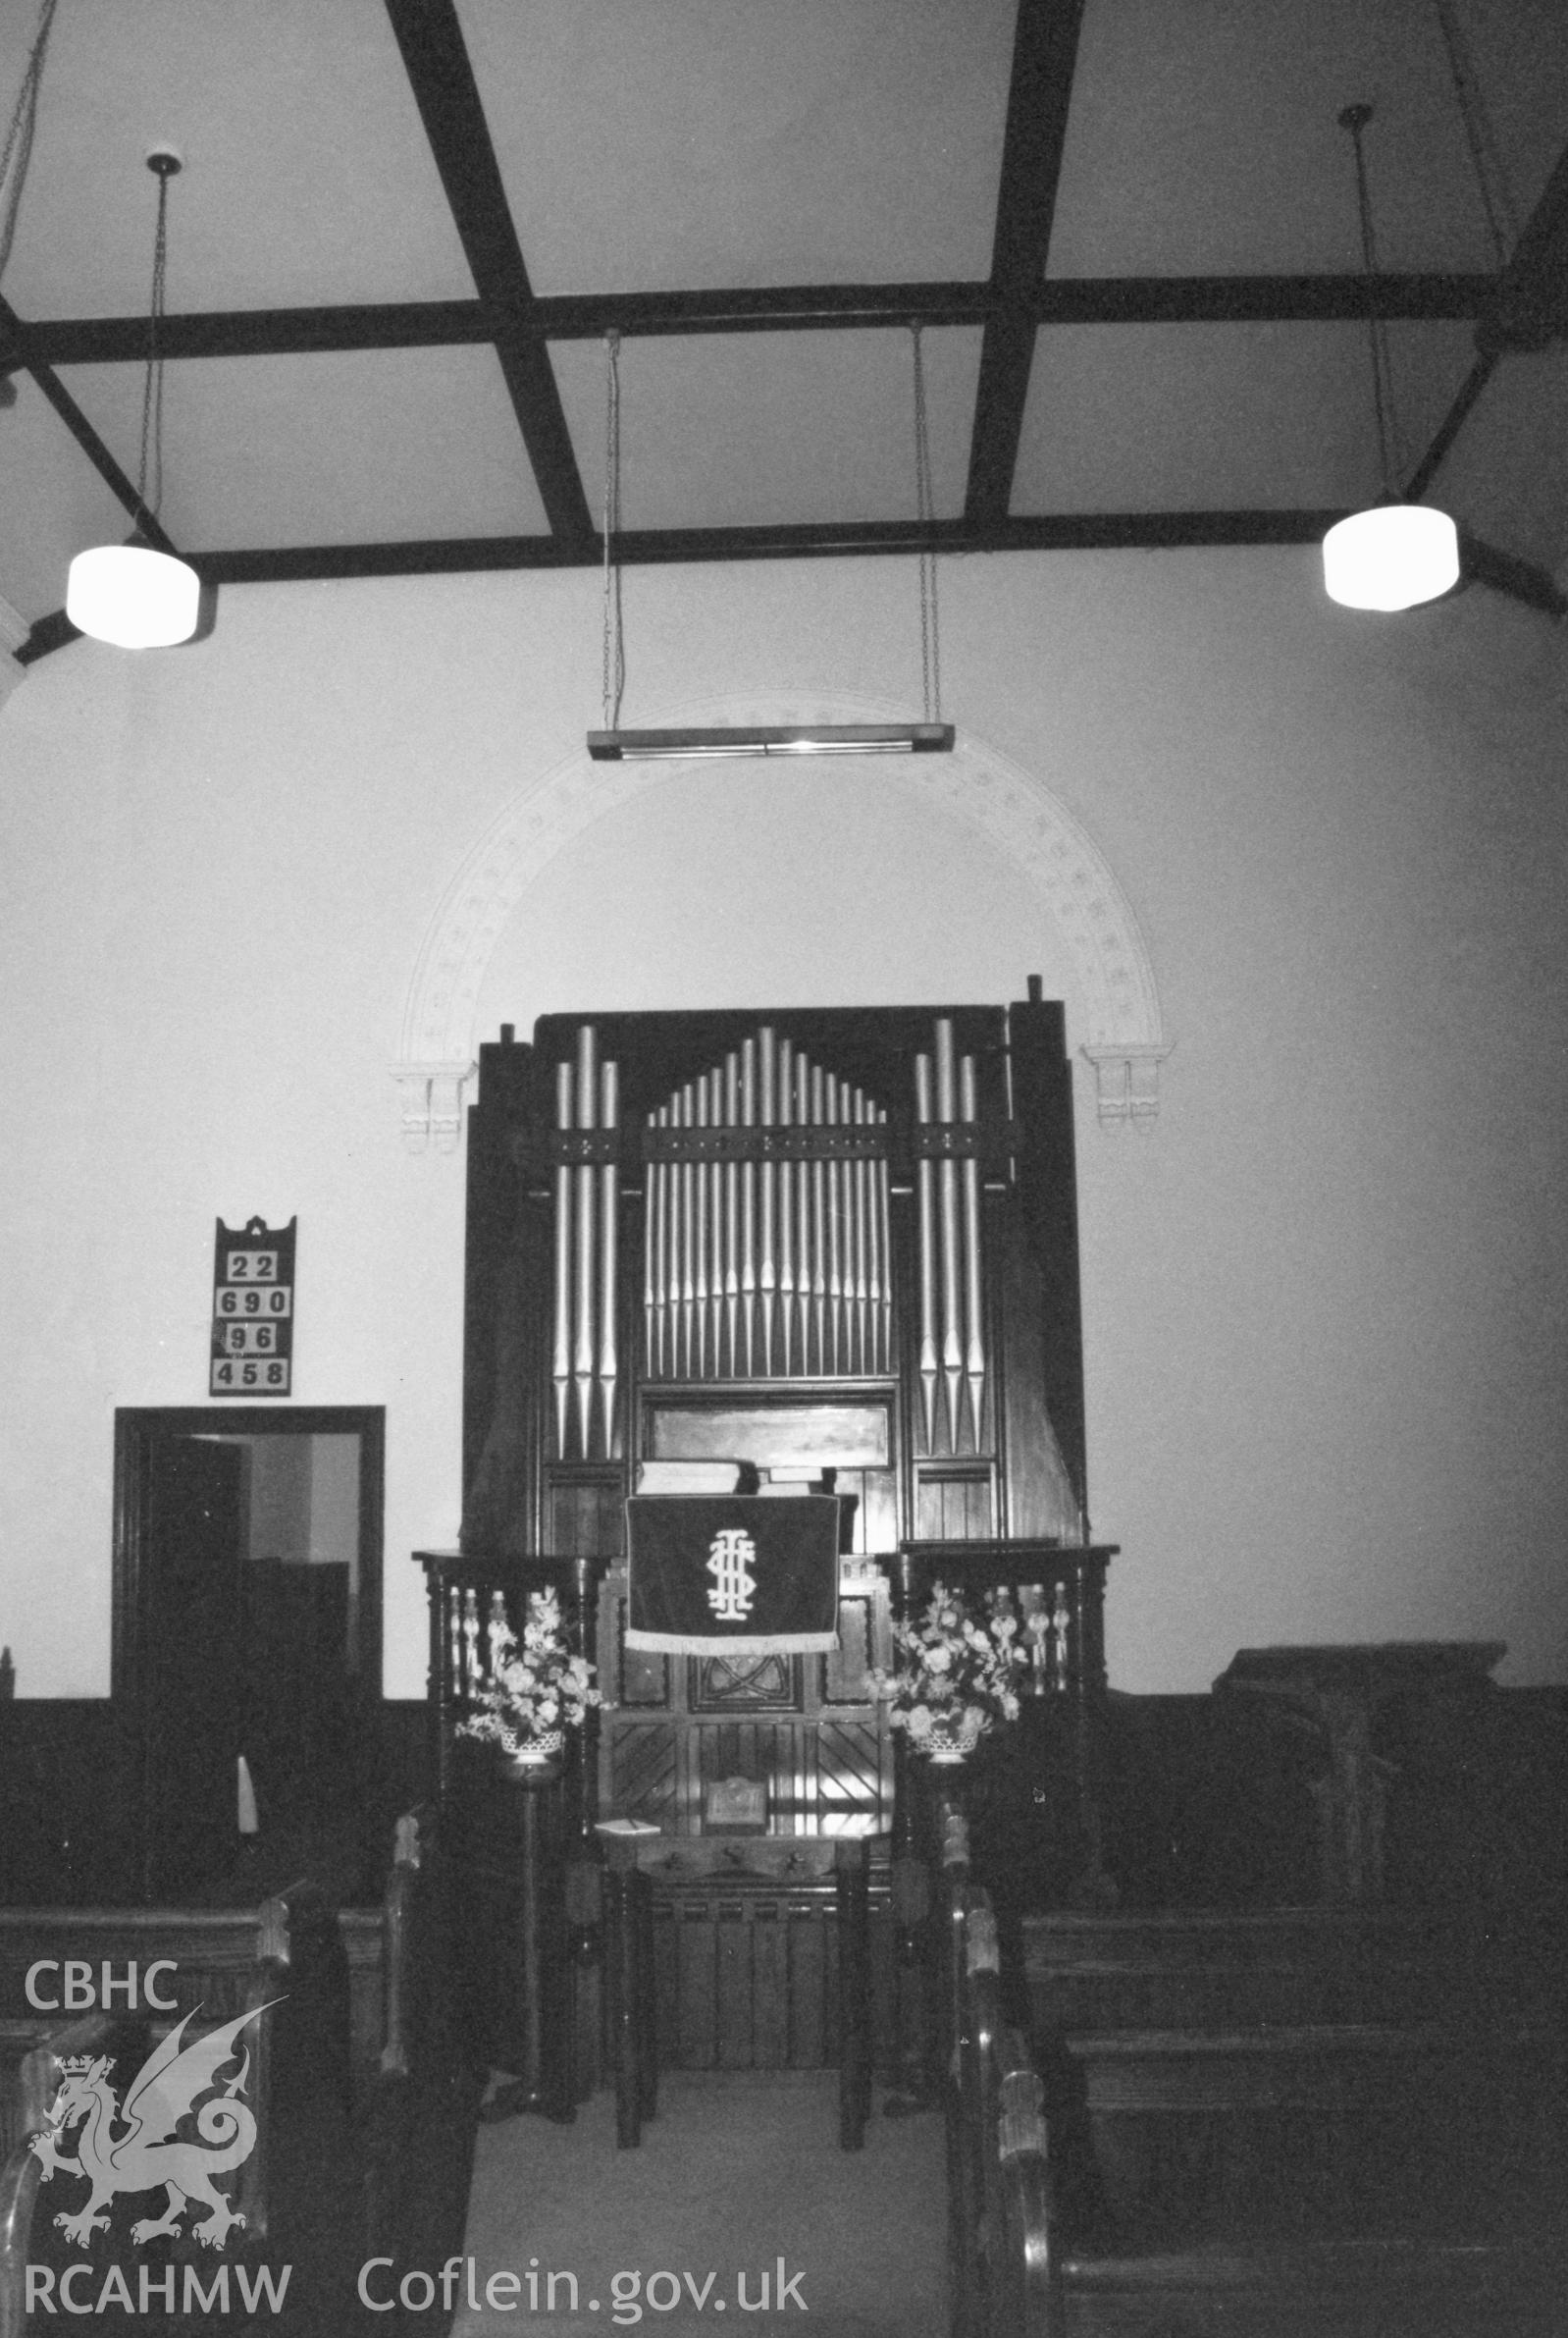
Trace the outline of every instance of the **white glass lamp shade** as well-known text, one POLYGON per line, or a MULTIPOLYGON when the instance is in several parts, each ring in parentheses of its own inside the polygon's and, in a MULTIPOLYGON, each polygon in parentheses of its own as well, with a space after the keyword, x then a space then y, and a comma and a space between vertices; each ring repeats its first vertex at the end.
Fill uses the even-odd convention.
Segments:
POLYGON ((187 640, 197 627, 200 592, 199 577, 186 563, 134 538, 125 544, 95 547, 77 555, 69 566, 66 614, 79 632, 128 649, 169 646, 187 640))
POLYGON ((1323 543, 1325 585, 1330 599, 1349 608, 1389 611, 1401 611, 1434 599, 1449 590, 1460 578, 1458 533, 1451 517, 1437 508, 1390 502, 1354 513, 1328 530, 1323 543))

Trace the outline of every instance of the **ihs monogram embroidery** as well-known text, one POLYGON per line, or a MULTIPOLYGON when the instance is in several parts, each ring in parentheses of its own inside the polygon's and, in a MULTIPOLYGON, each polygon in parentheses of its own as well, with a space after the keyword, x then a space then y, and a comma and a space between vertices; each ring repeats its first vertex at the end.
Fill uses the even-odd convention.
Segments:
POLYGON ((735 1528, 718 1531, 713 1540, 706 1569, 715 1577, 715 1587, 707 1593, 707 1603, 718 1621, 744 1621, 750 1614, 758 1582, 749 1569, 757 1555, 754 1539, 743 1529, 735 1528))

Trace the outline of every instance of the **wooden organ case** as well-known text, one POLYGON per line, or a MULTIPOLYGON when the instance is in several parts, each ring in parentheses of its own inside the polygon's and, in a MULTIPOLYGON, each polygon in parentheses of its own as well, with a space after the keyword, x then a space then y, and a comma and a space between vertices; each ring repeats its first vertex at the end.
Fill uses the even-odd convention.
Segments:
POLYGON ((1038 1689, 1082 1709, 1104 1686, 1099 1599, 1106 1554, 1086 1549, 1082 1382, 1071 1078, 1061 1006, 1031 994, 1011 1006, 555 1015, 483 1049, 469 1163, 462 1535, 455 1581, 514 1581, 519 1561, 577 1584, 607 1698, 584 1787, 584 1825, 598 1812, 654 1823, 667 1840, 722 1832, 713 1790, 738 1778, 759 1787, 767 1836, 880 1835, 892 1822, 893 1759, 867 1670, 890 1659, 889 1601, 915 1599, 934 1576, 1024 1585, 1038 1689), (737 1458, 779 1479, 827 1478, 844 1501, 839 1651, 728 1664, 623 1649, 625 1505, 643 1462, 737 1458))

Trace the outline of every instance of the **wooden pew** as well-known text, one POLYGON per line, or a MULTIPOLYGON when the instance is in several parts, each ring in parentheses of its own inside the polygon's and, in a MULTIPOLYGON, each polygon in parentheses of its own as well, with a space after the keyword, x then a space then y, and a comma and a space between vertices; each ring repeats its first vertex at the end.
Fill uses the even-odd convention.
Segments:
MULTIPOLYGON (((13 2109, 18 2070, 25 2055, 82 2009, 64 2003, 63 1968, 69 1960, 87 1966, 95 1995, 109 1966, 115 2010, 128 2011, 126 1985, 131 1965, 136 1966, 138 2007, 147 1967, 162 1963, 156 1993, 174 2004, 147 2008, 155 2020, 171 2021, 200 2005, 208 2021, 228 2018, 240 2009, 258 1957, 265 1955, 272 1898, 228 1907, 33 1906, 0 1908, 0 2003, 10 2010, 0 2022, 0 2157, 17 2142, 13 2109), (35 1984, 36 1994, 55 1998, 52 2008, 28 2003, 26 1973, 39 1961, 53 1968, 35 1984)), ((351 2067, 357 2093, 373 2074, 382 2040, 384 1913, 377 1907, 339 1910, 336 1929, 347 1964, 351 2067)))
MULTIPOLYGON (((1126 2032, 1113 2041, 1079 2034, 1043 2076, 1020 2033, 1003 2023, 1000 1961, 989 1904, 956 1857, 942 1883, 955 2045, 946 2094, 950 2183, 951 2328, 960 2338, 1191 2338, 1243 2332, 1264 2338, 1555 2338, 1568 2286, 1568 2257, 1550 2213, 1498 2218, 1484 2180, 1494 2142, 1486 2091, 1488 2056, 1456 2055, 1452 2036, 1403 2034, 1391 2025, 1329 2025, 1243 2035, 1126 2032), (1377 2156, 1401 2137, 1418 2182, 1378 2182, 1377 2156), (1247 2181, 1210 2198, 1216 2137, 1247 2181), (1116 2152, 1149 2118, 1165 2125, 1165 2152, 1116 2152), (1419 2180, 1432 2142, 1460 2147, 1423 2197, 1419 2180), (1385 2104, 1369 2150, 1363 2118, 1385 2104), (1082 2093, 1075 2108, 1067 2083, 1075 2075, 1082 2093)), ((1501 2189, 1523 2210, 1517 2164, 1501 2189)))
MULTIPOLYGON (((91 2254, 93 2295, 117 2264, 133 2298, 145 2273, 157 2299, 183 2298, 188 2278, 200 2300, 231 2291, 237 2302, 281 2296, 283 2311, 264 2314, 269 2326, 306 2338, 331 2338, 353 2325, 359 2234, 354 2182, 348 1971, 336 1916, 312 1886, 301 1883, 253 1911, 249 1968, 232 1968, 235 2017, 252 2011, 263 2017, 238 2034, 238 2050, 248 2055, 240 2095, 257 2123, 254 2147, 220 2190, 242 2219, 220 2250, 201 2247, 185 2224, 137 2248, 112 2231, 91 2254)), ((37 2266, 56 2277, 88 2254, 57 2230, 57 2213, 80 2211, 74 2189, 49 2179, 24 2134, 0 2177, 0 2330, 11 2333, 39 2327, 39 2313, 27 2318, 26 2267, 37 2266)), ((117 2046, 123 2066, 111 2080, 119 2093, 172 2020, 101 2015, 64 2026, 23 2053, 16 2074, 16 2124, 34 2132, 44 2124, 62 2075, 62 2058, 117 2046)), ((222 2025, 202 2021, 186 2039, 222 2025)))

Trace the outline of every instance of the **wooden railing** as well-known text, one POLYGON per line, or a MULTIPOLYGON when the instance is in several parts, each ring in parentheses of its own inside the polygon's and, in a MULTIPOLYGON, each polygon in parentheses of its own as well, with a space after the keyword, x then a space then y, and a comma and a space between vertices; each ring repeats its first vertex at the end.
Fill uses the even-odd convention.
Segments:
POLYGON ((640 2145, 644 2123, 656 2115, 658 2066, 652 1879, 638 1866, 634 1846, 628 1841, 611 1841, 607 1847, 604 1881, 605 1949, 605 2033, 610 2075, 615 2094, 617 2147, 627 2149, 640 2145))
MULTIPOLYGON (((785 1838, 731 1845, 687 1845, 678 1876, 683 1881, 698 1852, 733 1851, 736 1864, 725 1873, 711 1873, 713 1887, 737 1898, 759 1889, 771 1897, 809 1896, 816 1912, 831 1886, 837 1952, 835 1985, 836 2030, 818 2058, 838 2063, 839 2142, 847 2152, 862 2148, 871 2105, 874 2066, 870 1892, 870 1844, 865 1838, 844 1837, 814 1847, 809 1874, 792 1882, 788 1866, 803 1861, 806 1847, 785 1838)), ((605 1848, 605 2032, 610 2080, 615 2089, 618 2144, 625 2149, 640 2144, 643 2124, 656 2114, 660 2054, 656 1883, 634 1839, 608 1837, 605 1848)), ((775 2011, 782 2020, 786 2008, 775 1985, 775 2011)), ((668 1899, 662 1908, 668 1936, 668 1899)))
POLYGON ((1055 2338, 1065 2327, 1055 2261, 1047 2131, 1041 2108, 1043 2091, 1021 2035, 1004 2023, 998 1930, 988 1894, 969 1878, 967 1831, 961 1813, 950 1806, 941 1812, 941 1871, 937 1891, 941 1927, 941 1989, 949 2219, 949 2316, 952 2338, 1055 2338))
POLYGON ((482 2078, 460 2033, 460 2006, 455 1986, 450 1879, 437 1810, 426 1804, 398 1820, 384 1903, 386 2035, 360 2131, 361 2260, 390 2259, 375 2275, 379 2295, 394 2297, 404 2269, 444 2262, 461 2249, 482 2078))

